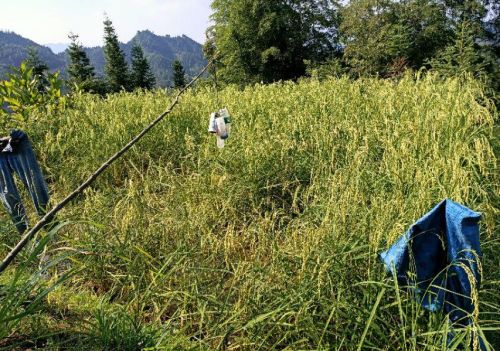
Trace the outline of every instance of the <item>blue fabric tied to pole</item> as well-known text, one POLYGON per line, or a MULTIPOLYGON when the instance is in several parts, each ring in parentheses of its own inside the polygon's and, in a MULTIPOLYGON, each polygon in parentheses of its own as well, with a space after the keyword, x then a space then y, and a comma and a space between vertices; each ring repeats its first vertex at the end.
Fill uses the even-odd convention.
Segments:
MULTIPOLYGON (((471 322, 471 315, 475 309, 473 296, 478 292, 481 278, 479 267, 481 254, 479 236, 479 223, 481 214, 451 200, 447 199, 440 203, 411 226, 409 230, 391 247, 380 256, 388 272, 395 274, 401 285, 416 288, 416 294, 420 300, 423 307, 430 311, 444 311, 449 317, 450 322, 457 326, 468 326, 471 322)), ((484 342, 480 340, 480 347, 484 350, 484 342)))

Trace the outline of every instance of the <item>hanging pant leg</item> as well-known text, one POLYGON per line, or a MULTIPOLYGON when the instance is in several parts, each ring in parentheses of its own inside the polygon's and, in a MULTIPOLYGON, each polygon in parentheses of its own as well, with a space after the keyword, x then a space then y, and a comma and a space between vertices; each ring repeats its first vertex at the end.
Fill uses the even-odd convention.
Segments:
POLYGON ((26 213, 13 179, 12 172, 5 154, 0 154, 0 199, 13 221, 19 233, 23 233, 27 228, 28 225, 26 213))
POLYGON ((16 130, 11 133, 11 138, 18 140, 17 144, 12 153, 7 154, 7 158, 10 166, 18 175, 28 190, 38 213, 41 216, 45 214, 47 210, 47 206, 49 199, 48 187, 47 186, 40 168, 37 161, 29 140, 26 134, 22 131, 16 130))

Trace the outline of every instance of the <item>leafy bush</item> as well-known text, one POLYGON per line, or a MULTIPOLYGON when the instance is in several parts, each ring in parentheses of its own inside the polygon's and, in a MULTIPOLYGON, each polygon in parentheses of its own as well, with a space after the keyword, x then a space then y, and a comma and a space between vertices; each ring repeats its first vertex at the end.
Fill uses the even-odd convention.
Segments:
POLYGON ((27 63, 23 62, 19 68, 12 68, 12 72, 8 75, 8 79, 0 82, 0 125, 4 131, 9 128, 18 127, 22 128, 33 121, 32 116, 33 112, 37 111, 39 112, 50 113, 56 110, 64 108, 66 99, 62 95, 61 91, 62 87, 62 81, 59 77, 59 73, 50 73, 43 79, 47 80, 40 90, 39 76, 33 74, 33 68, 28 67, 27 63))

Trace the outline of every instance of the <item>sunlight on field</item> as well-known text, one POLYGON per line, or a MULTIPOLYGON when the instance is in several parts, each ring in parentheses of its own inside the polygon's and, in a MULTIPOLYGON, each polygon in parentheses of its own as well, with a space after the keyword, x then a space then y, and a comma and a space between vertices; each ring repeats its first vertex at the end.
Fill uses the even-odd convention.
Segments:
MULTIPOLYGON (((47 250, 50 257, 71 253, 65 264, 51 268, 54 275, 70 267, 80 270, 52 294, 39 317, 23 321, 24 330, 36 334, 65 330, 63 338, 124 350, 137 343, 158 349, 295 350, 354 350, 358 348, 390 350, 445 350, 448 333, 446 316, 427 314, 384 273, 377 256, 422 215, 444 198, 450 198, 483 213, 481 233, 484 272, 478 323, 489 337, 498 331, 498 238, 495 234, 498 209, 494 196, 499 191, 495 157, 491 143, 495 116, 475 82, 443 81, 430 77, 419 79, 408 77, 397 82, 372 79, 312 81, 226 89, 218 97, 233 115, 233 135, 223 150, 217 150, 214 138, 206 132, 209 113, 217 108, 214 93, 203 87, 185 96, 173 114, 97 181, 95 185, 59 215, 59 220, 71 222, 61 229, 47 250)), ((164 92, 116 94, 105 100, 89 95, 78 96, 61 115, 38 115, 36 128, 29 131, 43 165, 55 203, 71 191, 108 157, 165 108, 171 99, 164 92)), ((18 236, 3 213, 1 241, 13 246, 18 236)), ((466 344, 471 330, 465 330, 462 342, 466 344)))

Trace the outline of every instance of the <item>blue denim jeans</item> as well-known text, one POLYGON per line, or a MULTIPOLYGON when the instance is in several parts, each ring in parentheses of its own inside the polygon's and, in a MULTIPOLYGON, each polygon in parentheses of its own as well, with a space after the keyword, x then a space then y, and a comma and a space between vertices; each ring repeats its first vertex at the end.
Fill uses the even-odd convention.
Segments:
POLYGON ((49 198, 48 189, 27 135, 23 132, 19 130, 13 130, 10 135, 10 141, 3 142, 0 152, 0 200, 3 204, 11 217, 17 229, 21 233, 27 229, 28 223, 26 213, 13 178, 13 173, 16 173, 28 191, 39 215, 43 215, 46 211, 49 198))

